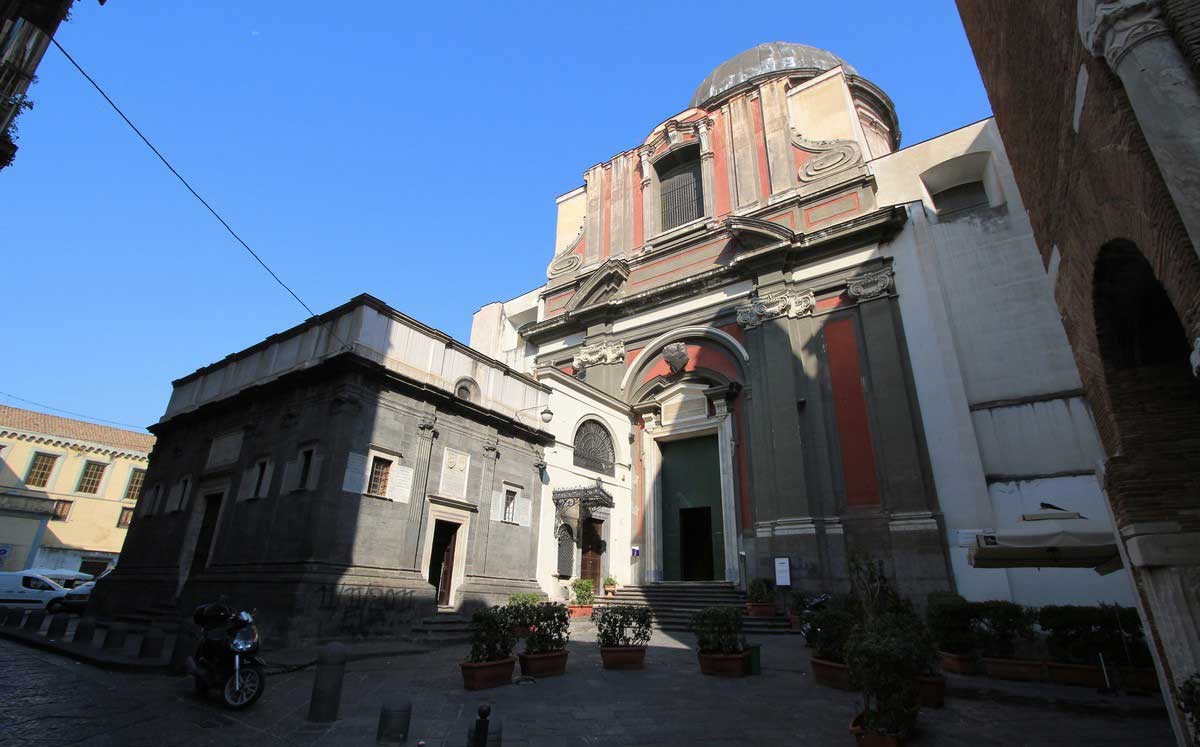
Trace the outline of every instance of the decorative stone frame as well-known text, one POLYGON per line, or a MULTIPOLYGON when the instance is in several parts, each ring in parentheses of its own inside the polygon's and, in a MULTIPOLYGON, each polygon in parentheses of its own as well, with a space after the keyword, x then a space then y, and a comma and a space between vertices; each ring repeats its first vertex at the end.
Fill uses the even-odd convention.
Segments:
POLYGON ((455 550, 451 578, 450 606, 455 607, 465 579, 470 543, 470 534, 473 511, 449 505, 445 502, 435 503, 432 499, 427 505, 421 542, 421 577, 427 580, 431 564, 432 546, 436 522, 440 520, 459 525, 455 539, 455 550))
POLYGON ((689 122, 681 122, 675 119, 668 120, 659 131, 637 150, 640 161, 645 250, 652 249, 651 241, 697 223, 714 219, 716 214, 715 203, 714 153, 712 148, 710 135, 713 125, 711 118, 703 117, 689 122), (701 169, 702 215, 694 221, 666 230, 661 227, 661 218, 658 163, 681 150, 698 146, 701 169), (669 147, 655 155, 656 149, 665 142, 669 147), (681 138, 684 133, 694 134, 695 138, 688 140, 681 138))

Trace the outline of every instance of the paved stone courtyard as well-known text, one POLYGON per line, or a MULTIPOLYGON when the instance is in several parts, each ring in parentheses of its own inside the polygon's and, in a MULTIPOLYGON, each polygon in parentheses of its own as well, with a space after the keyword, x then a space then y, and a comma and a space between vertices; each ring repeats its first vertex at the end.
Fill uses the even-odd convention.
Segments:
MULTIPOLYGON (((798 636, 762 638, 764 675, 732 681, 700 676, 689 636, 655 635, 644 672, 603 671, 589 624, 574 628, 566 676, 474 693, 463 691, 457 665, 467 647, 454 646, 432 652, 350 662, 344 686, 341 721, 326 727, 305 722, 313 669, 273 676, 261 702, 245 713, 233 713, 194 697, 188 678, 152 674, 109 672, 9 641, 0 641, 0 664, 6 691, 0 702, 0 745, 279 745, 374 744, 379 705, 392 695, 410 697, 414 705, 411 744, 460 746, 480 704, 488 703, 503 722, 504 744, 511 745, 853 745, 846 726, 856 710, 858 696, 816 686, 809 675, 808 654, 798 636)), ((1137 717, 1074 712, 1046 704, 1032 705, 948 697, 946 709, 922 711, 918 745, 1171 745, 1173 740, 1166 717, 1137 717)))

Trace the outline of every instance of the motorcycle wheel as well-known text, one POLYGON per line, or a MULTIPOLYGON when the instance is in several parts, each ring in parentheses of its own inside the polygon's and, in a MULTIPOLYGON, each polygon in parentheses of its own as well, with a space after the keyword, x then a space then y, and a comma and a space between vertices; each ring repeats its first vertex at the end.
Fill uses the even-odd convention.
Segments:
POLYGON ((249 707, 260 697, 265 689, 266 678, 260 667, 256 665, 248 665, 241 669, 240 677, 242 686, 240 690, 236 689, 235 677, 232 673, 226 681, 222 690, 222 699, 226 707, 236 711, 249 707))

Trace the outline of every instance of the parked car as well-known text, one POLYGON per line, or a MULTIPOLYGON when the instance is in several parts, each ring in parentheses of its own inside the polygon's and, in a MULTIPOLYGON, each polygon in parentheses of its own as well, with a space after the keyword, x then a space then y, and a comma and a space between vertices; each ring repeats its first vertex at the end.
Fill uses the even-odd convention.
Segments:
POLYGON ((29 568, 22 571, 25 573, 39 575, 49 579, 65 589, 70 590, 85 582, 93 580, 93 576, 84 572, 59 569, 35 568, 29 568))
POLYGON ((18 572, 0 572, 0 604, 47 610, 50 614, 64 610, 67 590, 49 578, 39 574, 26 571, 18 572))
POLYGON ((69 611, 74 611, 83 612, 85 609, 90 599, 90 594, 95 585, 95 583, 109 575, 113 569, 109 568, 91 580, 82 583, 69 590, 64 600, 64 607, 69 611))

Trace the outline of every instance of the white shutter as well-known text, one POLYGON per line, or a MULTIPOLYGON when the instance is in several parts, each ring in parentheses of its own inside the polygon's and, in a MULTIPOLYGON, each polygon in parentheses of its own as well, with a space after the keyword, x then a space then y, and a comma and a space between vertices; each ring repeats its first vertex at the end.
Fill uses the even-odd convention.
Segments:
POLYGON ((287 494, 293 492, 299 487, 297 483, 298 479, 298 465, 297 461, 293 459, 286 462, 285 464, 280 491, 281 494, 287 494))
POLYGON ((344 492, 361 494, 366 492, 368 473, 368 460, 366 455, 350 451, 347 461, 347 465, 342 488, 344 492))
POLYGON ((167 503, 167 513, 177 510, 180 504, 182 491, 182 483, 178 482, 171 488, 167 503))
POLYGON ((397 462, 393 462, 389 475, 388 494, 389 499, 396 502, 409 503, 411 494, 413 477, 413 468, 401 465, 397 462))
POLYGON ((491 498, 491 508, 490 517, 492 521, 498 522, 503 520, 504 508, 504 495, 503 491, 492 491, 491 498))
POLYGON ((515 514, 518 525, 527 527, 531 525, 531 509, 532 503, 531 498, 525 495, 523 491, 517 495, 515 514))
POLYGON ((253 466, 244 471, 237 495, 237 501, 243 501, 250 498, 254 488, 254 482, 256 474, 256 466, 253 466))
POLYGON ((265 465, 261 484, 256 497, 263 498, 269 495, 274 466, 273 461, 268 460, 265 465))
POLYGON ((315 490, 319 477, 323 456, 317 453, 314 453, 310 467, 307 485, 303 487, 307 490, 315 490))
POLYGON ((390 462, 388 469, 386 496, 389 501, 397 502, 402 499, 400 492, 400 468, 397 460, 393 459, 390 462))

